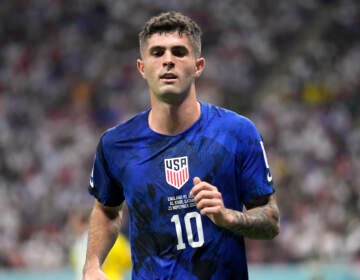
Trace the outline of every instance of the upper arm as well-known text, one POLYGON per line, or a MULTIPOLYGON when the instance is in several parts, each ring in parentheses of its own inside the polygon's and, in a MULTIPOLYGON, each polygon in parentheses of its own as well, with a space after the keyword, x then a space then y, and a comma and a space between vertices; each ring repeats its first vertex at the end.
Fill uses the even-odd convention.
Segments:
POLYGON ((107 206, 102 204, 99 200, 95 199, 94 205, 93 207, 93 211, 100 211, 104 216, 110 220, 112 220, 123 217, 122 216, 122 214, 123 202, 121 205, 117 206, 107 206))
POLYGON ((247 208, 266 204, 270 195, 274 192, 273 183, 269 165, 267 159, 262 138, 254 124, 249 120, 244 122, 242 129, 238 134, 242 136, 237 147, 237 175, 239 179, 239 193, 243 202, 247 205, 247 208))
POLYGON ((275 194, 271 194, 269 195, 265 195, 252 199, 244 204, 247 210, 253 209, 254 208, 268 205, 271 206, 275 206, 277 209, 277 204, 275 196, 275 194))
POLYGON ((114 166, 109 158, 112 151, 110 143, 104 144, 104 136, 100 140, 97 146, 91 174, 90 179, 90 184, 88 189, 90 194, 91 194, 103 205, 111 206, 112 207, 120 205, 124 200, 124 196, 123 189, 121 183, 118 178, 113 175, 115 171, 113 170, 114 166), (104 145, 108 148, 103 147, 104 145))

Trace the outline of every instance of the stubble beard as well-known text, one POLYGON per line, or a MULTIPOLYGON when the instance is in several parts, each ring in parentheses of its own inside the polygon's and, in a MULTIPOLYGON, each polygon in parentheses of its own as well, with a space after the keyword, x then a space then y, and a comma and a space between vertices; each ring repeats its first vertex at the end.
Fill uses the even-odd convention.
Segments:
POLYGON ((171 89, 165 90, 164 88, 163 92, 159 92, 158 94, 155 94, 156 98, 157 98, 161 101, 170 105, 178 105, 182 103, 189 95, 191 86, 187 87, 187 88, 176 91, 176 89, 171 89))

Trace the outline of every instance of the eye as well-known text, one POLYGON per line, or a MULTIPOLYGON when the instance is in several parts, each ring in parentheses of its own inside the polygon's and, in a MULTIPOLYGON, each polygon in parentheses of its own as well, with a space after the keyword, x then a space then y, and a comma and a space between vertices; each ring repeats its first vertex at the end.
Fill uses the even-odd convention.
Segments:
POLYGON ((156 57, 160 57, 164 54, 164 50, 159 48, 154 48, 156 49, 153 49, 150 51, 151 55, 156 57))
POLYGON ((173 55, 179 57, 183 57, 187 55, 188 54, 188 50, 184 47, 176 47, 172 49, 172 51, 173 55))

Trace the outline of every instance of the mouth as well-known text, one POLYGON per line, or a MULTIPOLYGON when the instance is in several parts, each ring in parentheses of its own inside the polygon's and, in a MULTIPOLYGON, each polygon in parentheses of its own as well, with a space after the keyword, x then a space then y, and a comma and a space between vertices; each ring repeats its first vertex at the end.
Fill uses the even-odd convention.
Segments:
POLYGON ((161 75, 160 78, 162 80, 170 82, 176 80, 178 78, 177 75, 176 75, 172 73, 165 73, 161 75))

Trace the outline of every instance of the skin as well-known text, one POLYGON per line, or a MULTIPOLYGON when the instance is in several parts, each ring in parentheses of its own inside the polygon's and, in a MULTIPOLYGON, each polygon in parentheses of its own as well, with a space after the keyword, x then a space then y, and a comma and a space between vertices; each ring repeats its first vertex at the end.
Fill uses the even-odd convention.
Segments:
POLYGON ((210 184, 204 181, 201 181, 199 177, 194 177, 193 182, 194 186, 190 192, 190 195, 193 196, 197 207, 202 215, 206 215, 216 225, 230 230, 245 237, 255 239, 272 239, 278 234, 280 229, 279 220, 279 210, 274 195, 265 196, 252 200, 245 204, 246 210, 242 212, 226 208, 222 199, 222 194, 218 191, 217 187, 210 184))
POLYGON ((200 117, 200 105, 197 100, 195 85, 195 79, 201 75, 205 65, 205 58, 197 58, 190 42, 186 35, 179 36, 177 32, 172 33, 154 34, 148 40, 141 51, 142 58, 137 60, 137 67, 140 73, 147 83, 149 87, 151 106, 151 110, 149 114, 149 125, 155 131, 162 134, 171 135, 177 134, 191 126, 200 117))
MULTIPOLYGON (((151 129, 165 135, 175 135, 190 127, 200 117, 200 106, 196 96, 195 80, 200 76, 205 66, 205 59, 196 56, 190 41, 186 35, 181 36, 176 32, 170 33, 154 34, 149 38, 141 50, 141 58, 137 60, 137 67, 140 74, 146 81, 149 87, 151 107, 148 122, 151 129)), ((190 193, 193 197, 197 207, 203 215, 208 216, 213 223, 249 238, 266 239, 274 238, 279 233, 279 212, 274 195, 259 198, 246 203, 246 210, 242 212, 226 208, 218 188, 196 177, 192 180, 194 185, 190 193)), ((116 239, 121 222, 121 207, 106 207, 95 200, 90 220, 88 245, 86 261, 83 271, 83 280, 103 280, 107 279, 101 269, 101 265, 116 239)))
POLYGON ((90 219, 86 259, 83 271, 83 280, 108 280, 101 267, 108 253, 114 244, 118 234, 122 218, 122 205, 118 207, 106 207, 96 200, 95 200, 91 214, 90 219))

